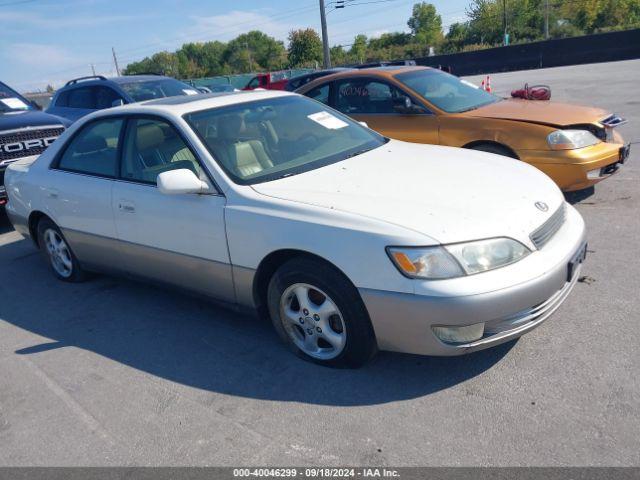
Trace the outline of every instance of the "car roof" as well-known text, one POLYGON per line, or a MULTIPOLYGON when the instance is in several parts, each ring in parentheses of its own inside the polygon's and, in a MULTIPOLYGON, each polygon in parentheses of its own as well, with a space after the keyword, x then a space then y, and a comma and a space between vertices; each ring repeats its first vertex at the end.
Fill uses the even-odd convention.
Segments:
POLYGON ((347 76, 377 75, 386 76, 392 76, 396 74, 408 71, 414 71, 425 70, 430 69, 430 67, 420 66, 407 66, 404 65, 400 66, 383 66, 349 70, 350 71, 345 72, 340 73, 347 76))
POLYGON ((158 75, 146 74, 148 75, 136 75, 100 78, 99 76, 93 77, 81 77, 77 79, 72 79, 64 86, 58 90, 62 90, 84 86, 90 86, 103 85, 113 83, 119 85, 131 83, 154 81, 167 79, 181 81, 170 77, 158 75))
POLYGON ((297 95, 290 92, 275 90, 251 90, 253 91, 221 92, 161 98, 137 103, 128 104, 123 106, 102 110, 102 112, 108 112, 108 114, 121 113, 147 113, 167 112, 179 116, 188 113, 264 99, 297 95))
POLYGON ((158 75, 128 75, 126 76, 114 77, 106 79, 114 82, 118 84, 151 81, 165 79, 170 79, 180 81, 171 77, 164 76, 158 75))
POLYGON ((358 69, 356 68, 338 72, 316 79, 299 88, 305 92, 315 87, 337 79, 346 78, 354 78, 370 76, 374 76, 390 78, 399 73, 411 71, 419 71, 432 69, 431 67, 419 66, 388 66, 374 67, 358 69))

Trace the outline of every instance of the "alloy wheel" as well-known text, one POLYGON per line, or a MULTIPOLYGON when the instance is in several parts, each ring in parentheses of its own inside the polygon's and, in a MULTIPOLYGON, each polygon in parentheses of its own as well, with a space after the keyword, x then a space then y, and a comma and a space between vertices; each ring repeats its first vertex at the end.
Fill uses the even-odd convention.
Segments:
POLYGON ((73 274, 73 263, 70 251, 66 243, 59 233, 55 230, 50 228, 44 231, 45 246, 53 268, 61 277, 68 278, 73 274))
POLYGON ((287 288, 281 296, 280 305, 280 310, 283 326, 289 337, 298 348, 311 357, 322 360, 329 360, 337 357, 343 351, 346 344, 346 330, 343 316, 333 300, 324 292, 318 288, 308 284, 298 283, 287 288))

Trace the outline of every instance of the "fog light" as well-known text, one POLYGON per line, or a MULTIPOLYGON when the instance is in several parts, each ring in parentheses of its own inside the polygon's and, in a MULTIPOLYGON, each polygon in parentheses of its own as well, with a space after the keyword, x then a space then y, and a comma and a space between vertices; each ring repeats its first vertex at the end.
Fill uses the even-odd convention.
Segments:
POLYGON ((435 335, 442 341, 446 343, 456 344, 469 343, 481 339, 484 333, 484 323, 475 324, 461 327, 447 326, 432 327, 435 335))
POLYGON ((587 172, 587 178, 590 179, 596 179, 601 177, 601 168, 593 170, 587 172))

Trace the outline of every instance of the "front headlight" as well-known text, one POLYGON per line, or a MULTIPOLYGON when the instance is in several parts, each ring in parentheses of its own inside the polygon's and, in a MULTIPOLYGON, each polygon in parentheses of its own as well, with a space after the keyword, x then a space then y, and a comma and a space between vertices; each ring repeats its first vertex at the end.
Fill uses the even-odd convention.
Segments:
POLYGON ((477 273, 502 267, 518 261, 530 253, 528 248, 515 240, 507 238, 496 238, 487 240, 431 247, 389 247, 387 250, 390 257, 401 273, 411 278, 432 279, 442 279, 453 278, 477 273))
POLYGON ((551 149, 556 150, 567 150, 583 148, 589 146, 599 143, 600 141, 597 137, 587 130, 557 130, 548 135, 547 141, 551 149))
POLYGON ((502 267, 518 261, 527 256, 531 252, 528 248, 515 240, 508 238, 496 238, 491 239, 467 243, 449 245, 446 247, 451 253, 461 264, 467 274, 473 274, 502 267))

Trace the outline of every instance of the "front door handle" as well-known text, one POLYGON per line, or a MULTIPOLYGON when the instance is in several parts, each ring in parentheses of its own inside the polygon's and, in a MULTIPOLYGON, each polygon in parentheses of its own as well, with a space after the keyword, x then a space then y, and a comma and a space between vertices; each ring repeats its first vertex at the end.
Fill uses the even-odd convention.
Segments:
POLYGON ((135 211, 135 207, 133 203, 125 201, 121 201, 119 204, 119 210, 126 213, 134 213, 135 211))

